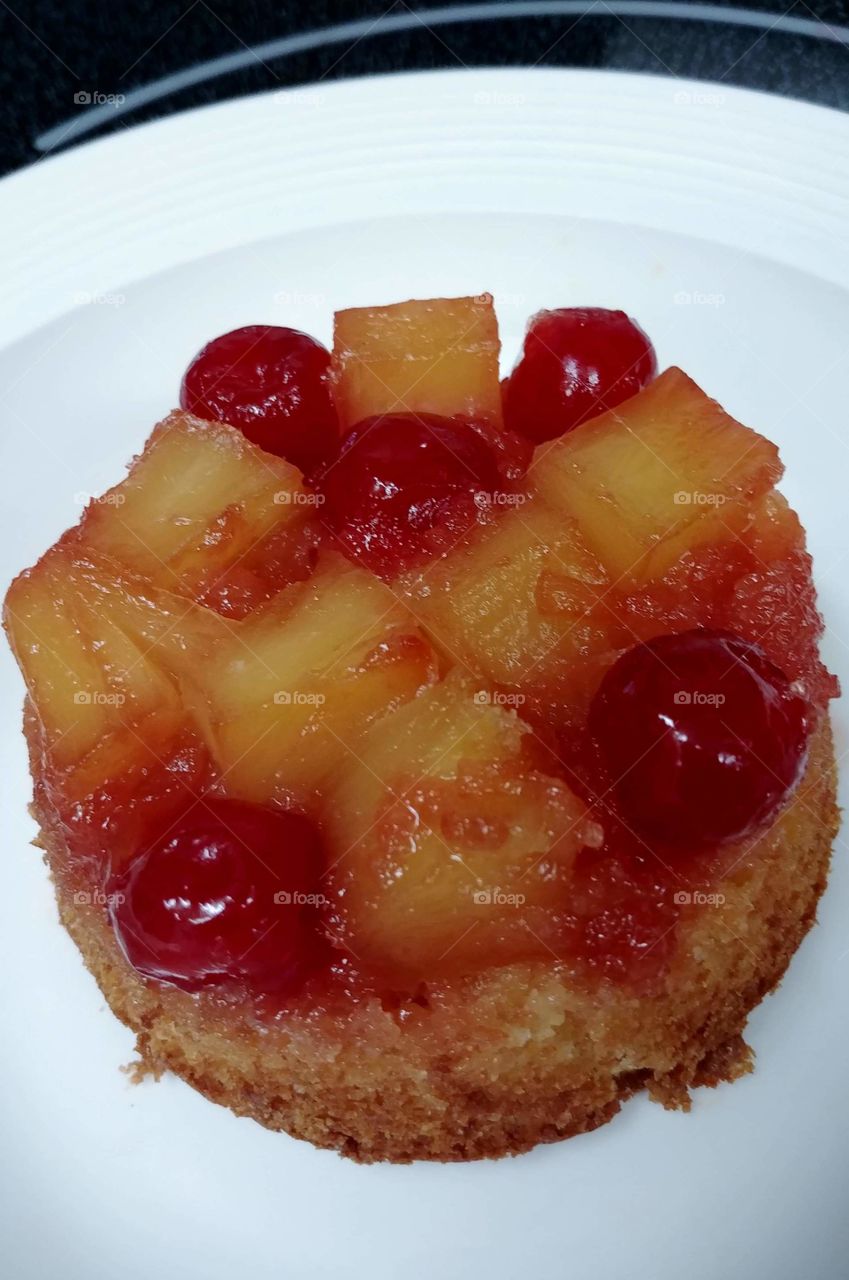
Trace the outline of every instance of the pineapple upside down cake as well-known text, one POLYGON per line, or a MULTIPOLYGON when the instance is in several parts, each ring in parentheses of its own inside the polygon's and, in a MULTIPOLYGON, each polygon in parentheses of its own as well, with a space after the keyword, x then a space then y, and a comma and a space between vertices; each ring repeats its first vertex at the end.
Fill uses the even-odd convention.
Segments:
POLYGON ((776 488, 782 470, 775 445, 731 417, 678 368, 660 373, 648 336, 621 311, 562 308, 532 317, 516 367, 502 383, 493 299, 487 295, 344 310, 336 315, 333 353, 295 329, 251 325, 210 341, 185 372, 178 409, 157 426, 126 476, 8 590, 4 621, 26 684, 25 725, 34 782, 34 811, 63 921, 114 1012, 136 1032, 141 1071, 171 1070, 237 1113, 364 1161, 496 1157, 598 1127, 641 1087, 667 1106, 687 1107, 690 1087, 732 1079, 751 1067, 742 1034, 749 1010, 776 985, 816 914, 837 822, 828 702, 838 689, 819 658, 820 622, 801 522, 776 488))

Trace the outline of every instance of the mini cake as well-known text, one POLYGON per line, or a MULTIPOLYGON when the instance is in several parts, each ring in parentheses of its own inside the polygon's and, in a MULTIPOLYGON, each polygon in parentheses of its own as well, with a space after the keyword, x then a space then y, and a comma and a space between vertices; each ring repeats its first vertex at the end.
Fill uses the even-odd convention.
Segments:
POLYGON ((499 1157, 600 1126, 639 1088, 668 1106, 688 1107, 691 1087, 733 1079, 752 1065, 742 1036, 750 1009, 775 986, 816 915, 837 823, 828 702, 838 689, 819 658, 820 623, 802 525, 776 488, 782 470, 775 445, 730 417, 678 368, 659 373, 652 343, 621 311, 558 309, 533 316, 516 366, 502 384, 493 300, 486 295, 338 312, 333 353, 295 330, 251 325, 211 341, 186 370, 179 408, 158 425, 128 474, 8 590, 4 622, 26 683, 25 726, 34 783, 33 809, 63 921, 114 1013, 136 1032, 140 1072, 172 1071, 237 1113, 363 1161, 499 1157))

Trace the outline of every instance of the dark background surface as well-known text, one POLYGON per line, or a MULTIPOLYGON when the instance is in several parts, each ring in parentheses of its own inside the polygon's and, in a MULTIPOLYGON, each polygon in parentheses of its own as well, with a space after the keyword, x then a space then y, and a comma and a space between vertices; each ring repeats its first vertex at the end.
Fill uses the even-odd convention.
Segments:
MULTIPOLYGON (((381 0, 325 0, 307 5, 263 0, 80 0, 76 3, 33 0, 0 0, 0 110, 4 126, 0 143, 0 173, 36 161, 46 153, 35 144, 40 135, 61 125, 47 152, 193 106, 272 88, 401 70, 489 65, 524 65, 606 67, 718 80, 849 109, 849 44, 835 40, 828 27, 841 28, 849 39, 849 0, 799 0, 788 7, 783 0, 750 0, 744 5, 722 0, 711 6, 733 17, 754 9, 767 16, 761 29, 720 20, 684 20, 671 16, 658 0, 659 16, 614 15, 603 0, 588 1, 584 15, 496 17, 488 21, 427 25, 428 4, 381 0), (241 50, 249 64, 232 74, 211 78, 132 111, 107 110, 96 128, 68 139, 64 126, 81 121, 100 95, 126 95, 165 76, 241 50), (333 43, 262 60, 250 51, 265 41, 364 19, 366 30, 333 43), (387 32, 366 28, 386 17, 408 19, 410 30, 387 32), (786 28, 799 20, 812 24, 813 35, 791 33, 786 28)), ((694 14, 705 7, 692 2, 694 14)))

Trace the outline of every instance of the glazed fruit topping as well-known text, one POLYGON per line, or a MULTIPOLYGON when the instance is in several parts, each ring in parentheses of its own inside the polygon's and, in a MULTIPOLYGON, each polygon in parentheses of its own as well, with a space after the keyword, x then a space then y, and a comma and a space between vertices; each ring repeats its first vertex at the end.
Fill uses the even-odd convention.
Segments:
POLYGON ((336 315, 333 353, 296 330, 252 325, 212 340, 185 372, 179 412, 160 424, 127 478, 9 590, 5 618, 37 718, 46 797, 65 831, 73 888, 101 884, 109 854, 111 918, 127 958, 144 975, 190 990, 225 985, 283 997, 326 960, 326 935, 374 974, 429 980, 554 952, 618 981, 652 982, 674 953, 681 886, 707 891, 740 856, 733 842, 772 818, 801 776, 809 731, 836 690, 817 653, 821 625, 800 521, 774 489, 782 470, 776 447, 729 416, 679 369, 657 373, 652 343, 622 311, 559 309, 532 318, 520 361, 502 387, 493 299, 487 295, 351 309, 336 315), (271 807, 284 795, 292 805, 321 803, 321 839, 306 818, 271 807), (187 806, 219 780, 242 799, 187 806))
POLYGON ((603 757, 623 817, 639 832, 658 841, 695 848, 735 840, 751 833, 774 814, 799 780, 805 761, 809 726, 807 705, 783 674, 757 647, 730 633, 698 629, 660 637, 627 651, 606 674, 590 708, 590 729, 603 757))
POLYGON ((470 528, 503 487, 494 452, 473 426, 465 420, 424 413, 418 414, 391 414, 362 421, 345 437, 339 458, 331 464, 319 483, 326 502, 321 512, 351 557, 387 579, 424 557, 454 543, 461 533, 470 528))
POLYGON ((639 987, 649 987, 663 971, 675 947, 674 925, 681 911, 681 886, 686 883, 677 871, 614 825, 607 832, 602 850, 584 849, 576 860, 571 888, 574 919, 572 931, 564 943, 576 960, 592 972, 639 987))
POLYGON ((330 354, 324 346, 305 333, 285 327, 251 325, 227 333, 210 341, 191 362, 184 376, 180 396, 180 407, 202 418, 225 422, 240 429, 249 440, 268 452, 281 456, 309 475, 334 454, 338 444, 338 424, 329 384, 330 354))
POLYGON ((536 443, 559 437, 586 420, 612 408, 635 394, 657 375, 657 361, 652 343, 640 327, 622 311, 593 308, 567 308, 538 312, 530 321, 520 358, 504 385, 504 426, 536 443))
POLYGON ((255 990, 286 990, 297 984, 314 953, 314 918, 322 863, 319 838, 312 822, 297 813, 270 809, 233 800, 212 799, 199 802, 186 819, 146 845, 106 886, 110 917, 122 950, 135 969, 146 976, 191 991, 228 981, 242 981, 255 990))

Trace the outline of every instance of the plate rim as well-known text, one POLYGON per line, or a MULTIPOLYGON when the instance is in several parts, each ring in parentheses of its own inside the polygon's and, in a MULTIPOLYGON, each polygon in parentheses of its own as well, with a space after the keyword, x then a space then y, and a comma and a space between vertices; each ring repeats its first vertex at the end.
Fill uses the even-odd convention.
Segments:
POLYGON ((14 341, 85 301, 180 263, 275 234, 406 212, 557 211, 566 201, 569 215, 628 222, 694 235, 763 254, 849 287, 849 112, 711 81, 605 70, 540 67, 456 69, 391 73, 268 91, 197 107, 83 143, 0 179, 0 226, 16 250, 4 282, 6 305, 0 313, 0 345, 14 341), (461 207, 447 206, 439 188, 423 192, 415 180, 416 164, 435 156, 461 207), (350 197, 343 211, 327 208, 327 185, 344 177, 350 197), (663 184, 669 214, 663 221, 642 187, 663 184), (736 232, 723 212, 728 197, 738 202, 736 232), (689 194, 674 178, 683 166, 694 186, 689 194), (360 159, 356 174, 344 160, 350 151, 360 159), (740 214, 746 212, 746 235, 741 237, 740 214), (715 217, 699 206, 716 203, 715 217))

